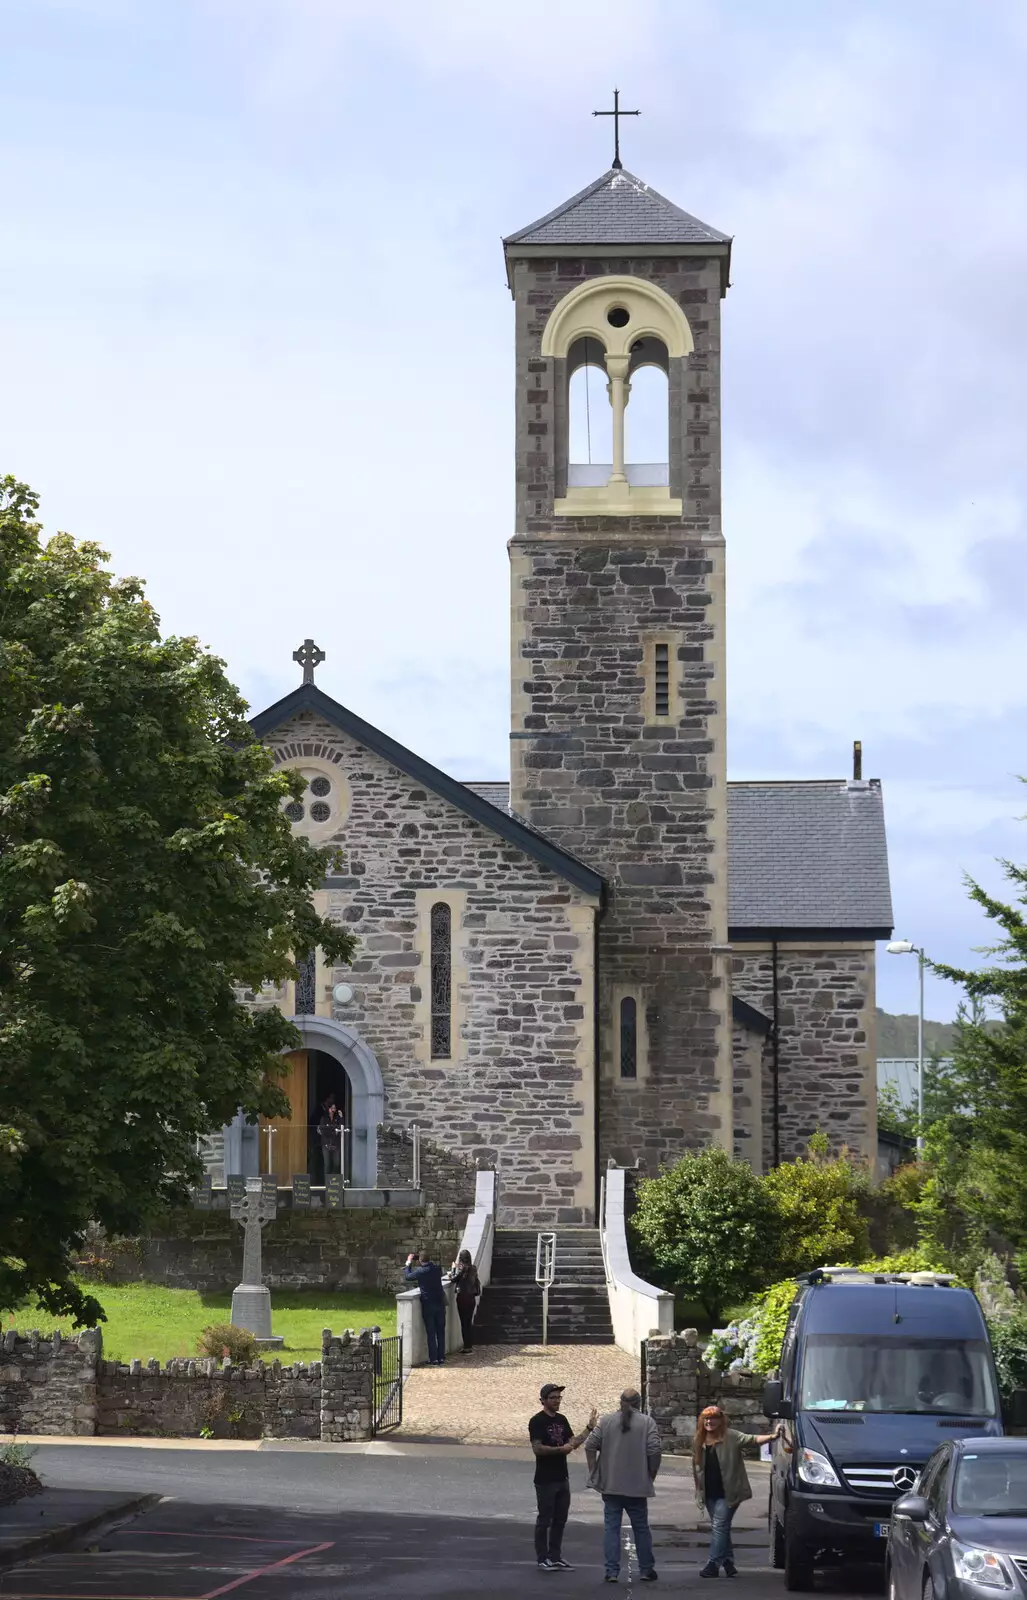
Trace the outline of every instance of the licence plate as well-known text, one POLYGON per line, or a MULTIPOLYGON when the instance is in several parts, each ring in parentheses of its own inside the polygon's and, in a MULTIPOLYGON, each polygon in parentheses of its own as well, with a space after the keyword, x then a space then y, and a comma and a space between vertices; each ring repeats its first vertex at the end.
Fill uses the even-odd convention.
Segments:
POLYGON ((875 1537, 888 1539, 890 1531, 890 1523, 874 1523, 874 1533, 875 1537))

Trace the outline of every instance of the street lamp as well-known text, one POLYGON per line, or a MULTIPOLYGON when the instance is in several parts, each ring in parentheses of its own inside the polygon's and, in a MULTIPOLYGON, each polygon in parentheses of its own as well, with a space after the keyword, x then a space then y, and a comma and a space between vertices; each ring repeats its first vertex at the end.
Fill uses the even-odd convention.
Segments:
POLYGON ((924 1052, 923 1047, 924 1025, 924 979, 925 957, 923 949, 906 940, 897 940, 889 943, 886 947, 887 953, 897 955, 916 954, 918 958, 919 980, 919 1000, 917 1042, 917 1095, 918 1129, 916 1144, 918 1154, 922 1153, 924 1146, 923 1130, 924 1122, 924 1052))

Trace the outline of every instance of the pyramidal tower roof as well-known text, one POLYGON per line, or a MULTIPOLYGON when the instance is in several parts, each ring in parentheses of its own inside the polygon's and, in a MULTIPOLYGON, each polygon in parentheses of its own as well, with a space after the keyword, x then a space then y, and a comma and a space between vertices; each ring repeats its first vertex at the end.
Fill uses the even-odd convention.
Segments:
POLYGON ((638 178, 622 168, 612 168, 594 182, 542 218, 505 238, 504 245, 564 246, 569 245, 730 245, 730 237, 711 227, 678 207, 638 178))

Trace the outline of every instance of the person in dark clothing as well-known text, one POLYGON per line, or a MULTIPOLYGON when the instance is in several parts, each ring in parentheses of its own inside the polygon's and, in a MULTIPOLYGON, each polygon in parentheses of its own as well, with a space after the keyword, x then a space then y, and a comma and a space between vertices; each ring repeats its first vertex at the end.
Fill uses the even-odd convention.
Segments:
POLYGON ((317 1131, 322 1150, 325 1175, 341 1172, 341 1139, 343 1131, 343 1120, 333 1096, 329 1096, 325 1101, 317 1131))
POLYGON ((408 1256, 404 1271, 404 1279, 419 1288, 421 1312, 424 1323, 428 1350, 429 1365, 442 1366, 445 1361, 447 1306, 441 1269, 432 1259, 429 1251, 421 1250, 417 1258, 418 1265, 414 1265, 415 1255, 408 1256))
POLYGON ((593 1408, 586 1428, 577 1436, 560 1410, 564 1387, 548 1382, 539 1390, 543 1409, 530 1419, 528 1427, 529 1438, 536 1461, 534 1481, 537 1501, 537 1517, 535 1527, 535 1549, 539 1570, 547 1573, 573 1570, 562 1558, 562 1539, 570 1508, 570 1489, 567 1456, 582 1444, 597 1423, 597 1411, 593 1408))
POLYGON ((462 1338, 462 1353, 466 1354, 471 1352, 473 1340, 472 1336, 473 1320, 478 1299, 481 1293, 481 1285, 469 1250, 462 1249, 451 1271, 450 1277, 455 1287, 456 1304, 461 1326, 462 1338))

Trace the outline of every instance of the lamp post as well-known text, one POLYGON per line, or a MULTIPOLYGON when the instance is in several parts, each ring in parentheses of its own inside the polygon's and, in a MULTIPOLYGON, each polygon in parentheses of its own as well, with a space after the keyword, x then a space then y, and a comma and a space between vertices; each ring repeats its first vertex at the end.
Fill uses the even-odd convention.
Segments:
POLYGON ((924 979, 925 957, 923 949, 906 940, 891 941, 886 947, 887 953, 899 955, 916 954, 918 958, 919 984, 919 998, 917 1044, 917 1098, 918 1130, 916 1144, 918 1154, 922 1153, 924 1146, 923 1130, 924 1122, 924 1052, 923 1047, 924 1025, 924 979))

